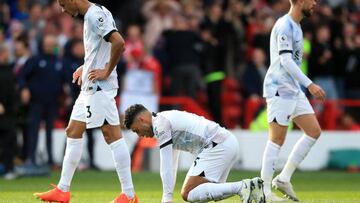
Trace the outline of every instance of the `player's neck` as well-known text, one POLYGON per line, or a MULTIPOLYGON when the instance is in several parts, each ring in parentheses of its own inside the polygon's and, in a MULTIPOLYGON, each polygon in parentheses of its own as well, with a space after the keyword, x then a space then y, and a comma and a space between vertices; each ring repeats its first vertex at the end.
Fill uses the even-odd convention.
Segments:
POLYGON ((85 0, 83 0, 79 6, 79 12, 81 15, 85 15, 85 14, 88 10, 91 5, 91 3, 89 1, 85 0))
POLYGON ((301 19, 302 21, 303 15, 301 11, 301 9, 299 9, 295 6, 291 6, 291 7, 288 14, 289 14, 289 15, 296 23, 300 24, 301 19))

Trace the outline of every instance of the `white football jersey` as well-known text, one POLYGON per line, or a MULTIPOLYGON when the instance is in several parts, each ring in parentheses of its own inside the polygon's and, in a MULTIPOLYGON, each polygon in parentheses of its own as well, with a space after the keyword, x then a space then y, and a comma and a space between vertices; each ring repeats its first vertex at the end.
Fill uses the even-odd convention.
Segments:
POLYGON ((214 122, 206 119, 204 117, 183 111, 173 110, 169 111, 164 111, 153 115, 153 130, 154 134, 158 141, 160 148, 164 147, 168 144, 173 144, 173 149, 185 151, 195 154, 199 153, 206 147, 216 138, 217 141, 224 140, 230 132, 225 129, 214 122))
POLYGON ((264 82, 264 92, 263 97, 268 98, 275 96, 278 96, 286 98, 292 98, 303 97, 304 94, 298 81, 289 74, 285 69, 280 62, 280 54, 285 53, 292 53, 292 58, 299 68, 301 64, 303 53, 303 33, 300 24, 297 23, 287 14, 277 20, 272 30, 270 40, 270 66, 265 77, 264 82))
POLYGON ((98 85, 101 89, 106 90, 118 88, 118 82, 117 78, 116 67, 114 69, 106 80, 96 81, 93 82, 88 80, 88 74, 91 70, 96 69, 105 69, 105 64, 109 62, 111 51, 111 43, 108 41, 111 33, 117 31, 116 25, 112 15, 110 11, 103 6, 96 4, 91 3, 91 5, 86 13, 84 17, 84 30, 83 34, 85 54, 83 71, 82 74, 82 91, 96 91, 98 85))

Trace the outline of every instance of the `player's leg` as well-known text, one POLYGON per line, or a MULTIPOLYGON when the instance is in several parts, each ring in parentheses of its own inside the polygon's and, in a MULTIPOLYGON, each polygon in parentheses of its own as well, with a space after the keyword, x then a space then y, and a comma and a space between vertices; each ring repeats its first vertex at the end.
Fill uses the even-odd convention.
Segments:
POLYGON ((52 190, 46 192, 40 193, 35 193, 34 195, 39 198, 45 201, 64 202, 70 202, 70 192, 69 192, 72 179, 81 157, 83 145, 83 140, 82 136, 84 132, 86 127, 85 120, 85 116, 84 99, 82 94, 80 94, 73 107, 71 115, 70 121, 65 131, 67 136, 65 155, 63 160, 61 176, 58 185, 52 190))
POLYGON ((232 135, 222 143, 213 145, 201 152, 194 162, 190 169, 184 182, 181 193, 183 200, 191 202, 201 202, 216 201, 228 198, 234 195, 240 195, 244 202, 249 202, 252 200, 251 193, 255 186, 252 180, 248 179, 242 181, 225 183, 229 172, 234 163, 238 157, 239 149, 238 143, 235 137, 232 135))
POLYGON ((295 170, 306 156, 320 135, 321 131, 319 124, 314 114, 309 114, 303 115, 294 118, 294 122, 303 130, 304 134, 297 142, 294 147, 283 170, 279 175, 281 179, 286 182, 290 182, 291 177, 295 170))
POLYGON ((55 202, 62 202, 66 203, 70 201, 70 187, 72 179, 76 169, 81 157, 82 149, 83 142, 82 135, 85 130, 85 123, 80 121, 71 120, 66 130, 67 138, 65 154, 63 162, 60 180, 57 186, 54 185, 54 189, 41 193, 36 193, 33 195, 44 201, 55 202))
POLYGON ((273 186, 275 187, 283 193, 289 198, 295 201, 299 200, 296 195, 294 191, 290 182, 292 176, 296 169, 306 156, 314 144, 321 133, 320 127, 314 114, 307 114, 309 115, 304 115, 296 117, 294 121, 305 133, 297 142, 294 147, 282 171, 273 181, 273 186))
MULTIPOLYGON (((94 102, 101 101, 101 109, 98 113, 103 113, 104 117, 94 120, 95 124, 100 119, 103 124, 101 128, 106 142, 110 146, 114 161, 117 174, 121 184, 122 192, 119 197, 114 200, 114 202, 130 202, 132 201, 137 202, 137 198, 135 194, 132 180, 131 171, 131 162, 128 147, 123 137, 121 132, 119 116, 114 97, 118 91, 114 90, 108 91, 100 91, 95 94, 100 97, 96 99, 96 95, 94 98, 94 102)), ((95 108, 94 111, 98 111, 95 108)))
POLYGON ((68 127, 66 129, 66 134, 67 136, 65 153, 63 162, 62 167, 61 177, 57 187, 63 191, 69 191, 71 182, 72 179, 79 162, 80 161, 83 149, 83 134, 86 128, 86 124, 83 122, 75 120, 70 120, 68 127))
POLYGON ((289 99, 284 99, 277 96, 267 100, 267 110, 269 126, 269 137, 263 154, 262 163, 261 174, 261 178, 264 182, 264 192, 267 200, 272 201, 284 201, 275 195, 271 192, 271 181, 273 177, 275 170, 276 161, 277 161, 281 146, 283 145, 286 135, 288 129, 288 125, 290 116, 294 110, 296 102, 289 99))
POLYGON ((122 191, 130 198, 134 196, 134 189, 131 176, 131 162, 128 147, 124 139, 121 134, 121 130, 119 125, 115 126, 109 125, 105 125, 101 128, 106 142, 110 146, 115 164, 116 169, 121 185, 122 191))
POLYGON ((290 182, 291 177, 296 169, 302 161, 306 156, 314 144, 321 133, 321 129, 310 104, 306 98, 303 98, 298 101, 298 103, 294 113, 294 122, 302 129, 305 134, 298 140, 289 156, 289 157, 282 171, 273 181, 273 185, 277 188, 283 193, 291 199, 295 201, 299 201, 298 200, 290 182))
POLYGON ((262 160, 261 177, 264 182, 264 192, 267 197, 271 195, 272 195, 271 190, 271 183, 275 169, 276 162, 277 162, 280 149, 284 141, 287 131, 287 126, 282 126, 275 122, 271 122, 269 125, 269 137, 265 147, 262 160))

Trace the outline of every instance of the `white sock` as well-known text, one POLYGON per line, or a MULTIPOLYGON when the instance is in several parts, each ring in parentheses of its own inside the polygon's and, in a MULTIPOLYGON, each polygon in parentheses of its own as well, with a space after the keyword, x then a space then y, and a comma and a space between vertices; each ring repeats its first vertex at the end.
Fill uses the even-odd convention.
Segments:
POLYGON ((239 193, 242 187, 243 181, 238 181, 240 182, 224 183, 205 183, 201 184, 190 191, 187 198, 188 202, 201 202, 216 201, 228 198, 239 193))
POLYGON ((297 142, 294 147, 282 171, 279 175, 280 180, 284 181, 285 182, 290 182, 290 180, 293 174, 296 169, 306 156, 316 141, 317 140, 307 135, 303 135, 297 142))
POLYGON ((67 138, 67 142, 66 147, 65 154, 62 166, 61 178, 58 184, 58 188, 63 191, 66 192, 70 190, 70 187, 73 176, 76 169, 81 158, 83 146, 83 138, 77 139, 71 138, 67 138))
POLYGON ((132 180, 131 171, 131 163, 129 151, 124 139, 122 138, 110 144, 110 146, 115 164, 116 170, 121 184, 122 192, 124 192, 128 198, 130 198, 134 197, 134 188, 132 180))
POLYGON ((269 140, 268 140, 265 148, 262 161, 261 176, 262 180, 264 180, 264 191, 265 195, 269 195, 271 192, 271 181, 273 177, 273 175, 275 171, 275 166, 280 150, 280 146, 276 144, 269 140))

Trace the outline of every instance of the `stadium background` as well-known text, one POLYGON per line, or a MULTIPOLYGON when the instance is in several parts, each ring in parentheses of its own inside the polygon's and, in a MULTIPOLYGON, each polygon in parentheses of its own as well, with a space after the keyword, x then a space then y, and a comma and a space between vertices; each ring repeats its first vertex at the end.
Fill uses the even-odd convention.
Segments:
MULTIPOLYGON (((242 147, 242 157, 231 174, 231 180, 259 175, 262 154, 267 133, 266 119, 262 95, 262 82, 269 63, 269 38, 271 29, 276 19, 288 11, 289 0, 122 0, 106 1, 95 1, 105 6, 113 13, 120 32, 126 41, 126 51, 117 69, 121 86, 118 97, 119 109, 123 110, 128 104, 140 101, 153 110, 180 109, 196 113, 216 121, 234 132, 242 147)), ((82 17, 75 19, 62 13, 56 1, 42 0, 1 0, 0 8, 0 104, 6 102, 5 113, 0 109, 0 175, 0 202, 36 202, 30 199, 32 192, 46 189, 50 182, 57 183, 65 142, 64 131, 72 105, 79 91, 71 82, 71 73, 83 62, 82 17), (42 71, 41 61, 46 61, 46 71, 42 71)), ((310 78, 325 89, 329 99, 322 103, 311 100, 324 132, 319 142, 300 167, 304 171, 294 176, 295 186, 300 196, 308 202, 360 202, 360 159, 360 25, 360 0, 326 0, 318 2, 314 15, 302 22, 304 34, 304 62, 301 68, 310 78)), ((115 173, 105 172, 113 169, 106 145, 96 130, 85 136, 88 141, 79 169, 84 172, 76 173, 73 183, 75 202, 101 202, 110 200, 118 190, 115 173)), ((135 186, 142 202, 158 202, 161 196, 161 184, 158 169, 157 150, 153 140, 139 140, 129 132, 125 132, 125 137, 131 147, 135 186), (147 182, 155 182, 153 187, 147 182)), ((292 127, 278 165, 280 169, 299 132, 297 126, 292 127)), ((189 154, 183 154, 181 169, 186 170, 192 158, 189 154)), ((178 177, 177 192, 182 183, 184 172, 178 177)), ((176 196, 176 202, 181 202, 180 197, 176 196)))

